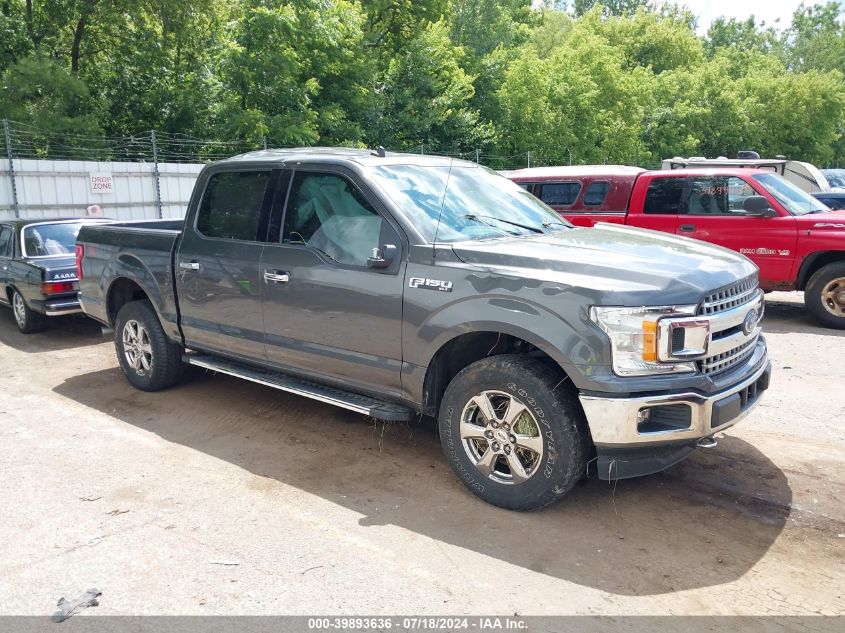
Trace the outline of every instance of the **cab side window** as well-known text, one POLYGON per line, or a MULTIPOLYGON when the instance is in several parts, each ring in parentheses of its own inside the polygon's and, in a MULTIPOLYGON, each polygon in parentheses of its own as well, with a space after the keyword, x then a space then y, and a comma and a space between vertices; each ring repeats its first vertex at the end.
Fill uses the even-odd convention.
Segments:
POLYGON ((647 191, 643 211, 647 214, 659 214, 676 215, 685 212, 682 205, 687 178, 666 177, 652 179, 647 191))
POLYGON ((14 232, 9 226, 2 226, 0 229, 0 257, 7 257, 12 258, 14 249, 13 244, 14 232))
POLYGON ((270 171, 239 171, 226 173, 216 173, 210 177, 198 212, 197 225, 198 231, 207 237, 248 241, 264 241, 266 236, 258 235, 261 222, 265 195, 270 177, 270 171))
POLYGON ((741 216, 747 214, 742 205, 747 197, 758 195, 749 184, 740 178, 715 176, 690 179, 690 190, 688 204, 688 214, 698 216, 714 215, 719 216, 741 216))
POLYGON ((368 259, 379 246, 383 220, 353 183, 340 175, 312 172, 297 172, 294 177, 288 199, 282 234, 282 243, 303 244, 318 251, 329 259, 340 264, 365 267, 368 259))

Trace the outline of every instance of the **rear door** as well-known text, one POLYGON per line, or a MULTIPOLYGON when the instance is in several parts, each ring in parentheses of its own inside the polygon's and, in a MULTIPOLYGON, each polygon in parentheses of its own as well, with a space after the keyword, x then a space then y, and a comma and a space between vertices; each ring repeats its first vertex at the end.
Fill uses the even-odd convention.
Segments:
POLYGON ((259 272, 259 265, 266 238, 270 205, 279 170, 248 168, 221 168, 208 172, 205 178, 204 189, 191 225, 186 223, 176 257, 176 290, 179 304, 181 326, 188 347, 212 351, 249 360, 265 360, 263 319, 261 303, 262 281, 259 272))
POLYGON ((361 390, 400 391, 402 302, 405 263, 402 254, 406 247, 400 231, 375 196, 348 170, 321 167, 296 169, 291 180, 282 222, 275 221, 261 263, 263 306, 268 361, 282 368, 289 368, 337 380, 361 390), (389 245, 397 249, 391 265, 385 268, 368 268, 367 259, 389 245))
POLYGON ((764 195, 751 184, 738 176, 704 176, 687 177, 688 190, 682 216, 678 224, 677 233, 726 247, 746 255, 760 268, 761 285, 770 288, 790 280, 797 242, 797 222, 793 216, 781 210, 776 217, 751 217, 743 208, 743 201, 750 196, 764 195))

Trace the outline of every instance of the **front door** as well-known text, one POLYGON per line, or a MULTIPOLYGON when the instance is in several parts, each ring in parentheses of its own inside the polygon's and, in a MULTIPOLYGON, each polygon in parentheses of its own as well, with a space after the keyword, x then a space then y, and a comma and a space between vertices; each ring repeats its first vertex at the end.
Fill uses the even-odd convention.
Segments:
POLYGON ((261 291, 262 287, 259 266, 266 236, 270 202, 279 171, 250 169, 244 170, 213 171, 208 177, 192 227, 186 223, 176 257, 176 288, 181 318, 181 326, 188 347, 220 352, 250 360, 265 361, 261 291))
POLYGON ((748 256, 760 268, 760 284, 765 288, 772 288, 790 279, 797 242, 797 223, 793 216, 785 213, 774 217, 758 217, 750 215, 743 208, 744 199, 761 194, 742 178, 733 176, 701 176, 688 178, 688 192, 684 215, 679 218, 677 233, 725 247, 748 256))
POLYGON ((279 235, 269 237, 261 262, 264 319, 268 361, 278 366, 337 380, 357 389, 400 392, 402 300, 404 274, 403 247, 398 230, 389 220, 375 197, 357 185, 352 175, 333 171, 297 170, 291 182, 279 235), (389 267, 368 268, 368 259, 376 253, 392 252, 388 245, 396 248, 389 267))

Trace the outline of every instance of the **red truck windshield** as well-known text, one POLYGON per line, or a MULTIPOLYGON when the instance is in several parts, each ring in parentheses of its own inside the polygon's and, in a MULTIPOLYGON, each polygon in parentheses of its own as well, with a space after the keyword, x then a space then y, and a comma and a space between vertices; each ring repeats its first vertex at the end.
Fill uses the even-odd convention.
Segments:
POLYGON ((802 215, 830 210, 826 205, 798 188, 784 179, 773 174, 760 174, 753 177, 759 184, 793 215, 802 215))

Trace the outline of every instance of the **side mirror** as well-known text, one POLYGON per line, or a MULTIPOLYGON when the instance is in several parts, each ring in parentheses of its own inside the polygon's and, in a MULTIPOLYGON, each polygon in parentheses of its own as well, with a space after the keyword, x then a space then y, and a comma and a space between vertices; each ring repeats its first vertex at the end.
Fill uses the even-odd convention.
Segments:
POLYGON ((777 217, 777 212, 771 208, 767 199, 764 196, 756 195, 754 196, 750 196, 743 201, 743 210, 746 211, 747 215, 754 217, 777 217))
POLYGON ((380 249, 374 248, 371 256, 367 261, 367 268, 378 269, 388 268, 395 259, 398 253, 398 250, 396 246, 392 244, 386 244, 380 249))

